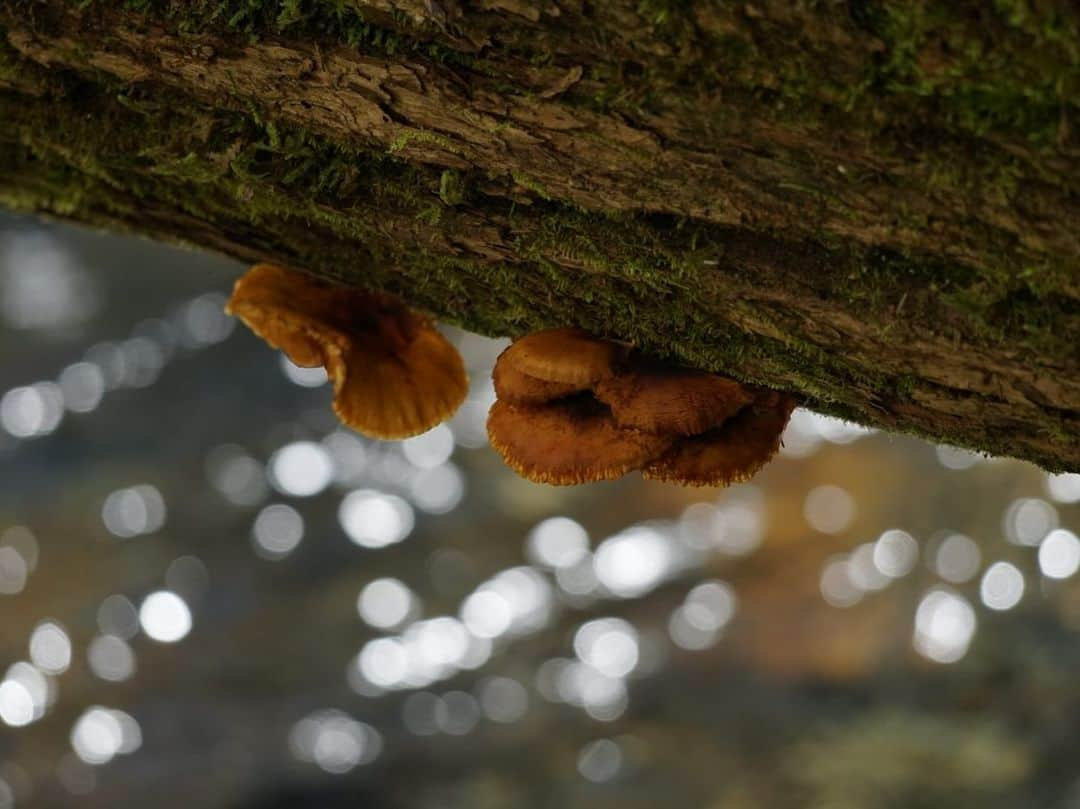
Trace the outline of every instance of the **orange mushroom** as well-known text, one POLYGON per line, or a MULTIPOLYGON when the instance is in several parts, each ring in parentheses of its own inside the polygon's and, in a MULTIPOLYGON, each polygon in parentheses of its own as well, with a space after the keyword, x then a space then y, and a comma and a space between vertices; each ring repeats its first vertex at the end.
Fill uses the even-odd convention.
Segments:
POLYGON ((324 366, 334 385, 334 410, 344 423, 362 433, 380 439, 398 439, 421 433, 450 417, 467 394, 468 382, 461 356, 425 316, 411 310, 394 296, 331 284, 294 271, 262 263, 250 269, 236 284, 225 311, 238 317, 269 344, 284 351, 295 364, 306 367, 324 366))
POLYGON ((493 369, 493 382, 496 394, 499 399, 518 404, 540 404, 564 397, 588 389, 577 384, 547 381, 523 373, 508 362, 502 361, 502 354, 493 369))
POLYGON ((627 348, 619 344, 597 338, 578 328, 559 328, 535 332, 515 341, 500 355, 497 364, 510 366, 521 374, 541 381, 575 386, 575 390, 584 390, 613 375, 619 362, 626 356, 627 348))
POLYGON ((487 426, 490 443, 513 470, 531 481, 559 485, 568 485, 619 478, 661 454, 671 443, 674 437, 618 427, 607 408, 587 395, 541 405, 521 406, 497 399, 490 411, 487 426))
POLYGON ((664 454, 643 468, 643 477, 695 486, 722 486, 747 480, 775 455, 780 446, 782 434, 794 407, 794 398, 774 392, 767 392, 759 395, 753 404, 719 427, 697 435, 680 439, 664 454))
POLYGON ((695 370, 641 364, 638 368, 620 373, 596 385, 595 396, 611 407, 615 419, 621 426, 632 427, 650 432, 695 435, 718 426, 753 401, 753 394, 738 382, 724 377, 695 370))
POLYGON ((756 392, 728 378, 691 369, 668 367, 638 355, 628 361, 629 349, 617 343, 598 339, 576 327, 540 331, 517 340, 499 356, 492 374, 497 398, 489 414, 488 432, 491 443, 513 469, 530 480, 562 485, 619 477, 636 468, 646 477, 691 485, 724 485, 749 478, 775 454, 795 400, 776 392, 756 392))

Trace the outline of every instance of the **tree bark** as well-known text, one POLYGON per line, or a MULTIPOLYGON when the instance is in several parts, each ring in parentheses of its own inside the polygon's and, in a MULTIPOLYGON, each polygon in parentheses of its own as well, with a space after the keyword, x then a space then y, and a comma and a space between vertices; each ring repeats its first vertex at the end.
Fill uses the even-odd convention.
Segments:
POLYGON ((323 0, 79 3, 57 0, 8 0, 0 4, 0 205, 197 245, 250 261, 270 260, 347 283, 392 291, 443 319, 486 334, 516 335, 547 326, 575 324, 677 361, 793 392, 809 407, 870 425, 1035 462, 1050 470, 1080 469, 1080 142, 1075 129, 1080 88, 1080 12, 1070 3, 973 2, 679 3, 668 0, 323 0))

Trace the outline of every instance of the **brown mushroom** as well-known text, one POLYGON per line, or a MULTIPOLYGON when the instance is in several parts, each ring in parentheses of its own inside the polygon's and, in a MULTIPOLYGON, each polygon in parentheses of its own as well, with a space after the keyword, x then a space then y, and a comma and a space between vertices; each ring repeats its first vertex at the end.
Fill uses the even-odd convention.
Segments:
POLYGON ((345 424, 373 438, 394 439, 420 434, 451 416, 467 394, 467 378, 461 356, 425 316, 411 310, 394 296, 331 284, 294 271, 267 264, 253 266, 236 284, 225 311, 238 317, 269 344, 284 351, 295 364, 307 367, 323 365, 334 384, 334 410, 345 424))
POLYGON ((794 406, 794 399, 784 394, 768 392, 759 396, 753 404, 719 427, 701 434, 680 439, 663 455, 643 468, 643 477, 695 486, 722 486, 747 480, 775 455, 781 443, 781 436, 794 406))
POLYGON ((225 308, 226 313, 236 316, 272 347, 280 349, 297 365, 303 367, 316 367, 323 364, 321 344, 332 335, 323 320, 314 314, 326 306, 320 301, 319 305, 301 304, 321 292, 324 285, 302 274, 267 264, 261 264, 253 267, 235 283, 232 295, 225 308))
POLYGON ((734 380, 692 369, 668 368, 656 365, 641 365, 598 383, 595 390, 596 397, 610 406, 617 424, 650 432, 695 435, 718 426, 752 402, 754 397, 750 391, 734 380))
POLYGON ((564 397, 588 389, 577 384, 547 381, 530 376, 518 370, 510 363, 502 360, 501 354, 494 367, 492 377, 496 394, 499 399, 518 404, 540 404, 564 397))
POLYGON ((534 482, 567 485, 618 478, 657 457, 670 445, 673 437, 647 433, 617 426, 608 409, 590 396, 580 396, 541 405, 522 406, 499 400, 491 408, 487 424, 490 442, 507 464, 519 474, 534 482))
POLYGON ((499 356, 499 362, 510 366, 526 376, 548 382, 572 385, 581 390, 590 388, 598 382, 611 376, 615 371, 617 363, 626 355, 627 349, 619 344, 597 338, 578 328, 559 328, 535 332, 515 341, 499 356))

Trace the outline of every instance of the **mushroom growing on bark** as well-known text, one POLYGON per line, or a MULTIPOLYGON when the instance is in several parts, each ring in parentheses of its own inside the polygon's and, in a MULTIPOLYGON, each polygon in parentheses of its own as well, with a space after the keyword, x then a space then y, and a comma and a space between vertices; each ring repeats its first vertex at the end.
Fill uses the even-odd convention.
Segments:
POLYGON ((493 383, 496 395, 500 400, 520 404, 541 404, 588 389, 572 383, 551 382, 524 374, 506 362, 497 363, 493 371, 493 383))
POLYGON ((788 395, 749 388, 734 380, 696 370, 669 366, 634 355, 624 346, 589 335, 577 328, 541 331, 517 340, 499 356, 492 374, 497 398, 488 416, 489 441, 512 469, 534 482, 572 484, 617 478, 637 468, 647 477, 691 485, 724 485, 751 477, 776 451, 794 402, 788 395))
POLYGON ((500 356, 500 361, 529 377, 553 383, 577 386, 577 390, 586 390, 614 374, 618 363, 627 355, 627 348, 618 344, 597 338, 578 328, 559 328, 535 332, 513 342, 500 356))
POLYGON ((611 408, 615 419, 620 425, 655 432, 695 435, 720 425, 754 400, 753 394, 740 383, 724 377, 695 370, 642 364, 639 368, 627 370, 599 383, 594 394, 611 408))
POLYGON ((621 345, 596 338, 578 328, 560 328, 535 332, 515 341, 500 355, 493 371, 493 382, 498 399, 519 404, 541 404, 579 392, 591 390, 596 384, 611 377, 615 372, 618 363, 626 357, 627 349, 621 345))
POLYGON ((425 316, 406 307, 398 298, 388 294, 360 290, 321 281, 305 274, 269 264, 256 265, 237 281, 225 311, 239 318, 270 345, 281 350, 296 364, 303 367, 324 366, 334 386, 333 408, 343 423, 362 433, 379 439, 399 439, 422 433, 450 417, 465 398, 469 384, 460 354, 425 316))
POLYGON ((720 426, 697 435, 681 438, 665 453, 643 468, 643 477, 694 486, 724 486, 748 480, 775 455, 781 445, 781 436, 794 407, 794 401, 790 396, 768 391, 755 399, 754 403, 720 426))
POLYGON ((655 458, 671 445, 674 437, 619 428, 608 409, 587 395, 537 405, 523 406, 499 400, 492 406, 488 421, 488 434, 492 445, 516 472, 532 481, 560 485, 568 485, 619 478, 655 458))

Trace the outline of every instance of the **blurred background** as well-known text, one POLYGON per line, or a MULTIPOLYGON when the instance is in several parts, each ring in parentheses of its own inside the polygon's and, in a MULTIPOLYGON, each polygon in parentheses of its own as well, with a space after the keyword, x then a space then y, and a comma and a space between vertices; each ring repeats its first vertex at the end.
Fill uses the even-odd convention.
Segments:
POLYGON ((539 487, 514 476, 487 446, 483 421, 491 401, 490 366, 505 343, 449 329, 472 374, 471 396, 453 421, 407 442, 374 443, 337 426, 322 370, 297 369, 221 313, 240 266, 216 257, 137 240, 0 215, 0 807, 402 807, 657 807, 858 809, 862 807, 1080 807, 1080 475, 1048 475, 1028 464, 984 457, 795 411, 781 456, 748 484, 724 490, 679 488, 638 478, 574 488, 539 487))

